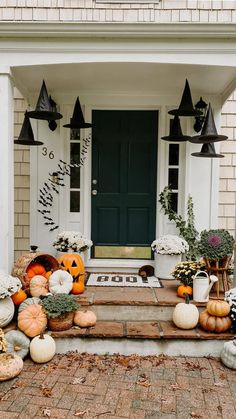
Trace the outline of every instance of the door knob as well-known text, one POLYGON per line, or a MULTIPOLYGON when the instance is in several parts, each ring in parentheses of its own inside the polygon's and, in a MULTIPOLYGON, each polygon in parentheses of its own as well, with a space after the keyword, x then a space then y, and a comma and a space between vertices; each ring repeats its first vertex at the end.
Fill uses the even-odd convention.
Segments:
POLYGON ((92 195, 97 195, 97 190, 92 190, 92 195))

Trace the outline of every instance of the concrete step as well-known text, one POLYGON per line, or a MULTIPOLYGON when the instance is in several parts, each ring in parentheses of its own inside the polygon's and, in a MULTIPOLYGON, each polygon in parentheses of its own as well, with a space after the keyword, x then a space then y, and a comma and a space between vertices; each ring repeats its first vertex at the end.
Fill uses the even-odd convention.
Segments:
POLYGON ((82 329, 76 326, 64 332, 49 332, 56 342, 57 353, 65 353, 69 351, 74 351, 101 354, 112 354, 117 353, 125 355, 137 354, 142 355, 158 355, 163 354, 171 356, 189 356, 193 357, 214 356, 219 356, 225 342, 233 338, 233 334, 229 332, 219 334, 206 332, 197 327, 191 330, 183 330, 179 329, 170 321, 157 321, 153 322, 137 321, 118 321, 114 322, 108 321, 98 321, 95 327, 82 329))

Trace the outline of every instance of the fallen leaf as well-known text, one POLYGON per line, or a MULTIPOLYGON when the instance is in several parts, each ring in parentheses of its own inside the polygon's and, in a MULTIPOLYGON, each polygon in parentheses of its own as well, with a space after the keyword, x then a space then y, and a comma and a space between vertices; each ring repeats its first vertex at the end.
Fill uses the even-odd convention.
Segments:
POLYGON ((174 383, 176 384, 171 384, 169 388, 170 389, 172 389, 174 391, 182 388, 177 384, 179 383, 174 383))
POLYGON ((48 417, 52 416, 51 415, 51 413, 50 409, 46 408, 45 407, 42 411, 43 416, 48 417))
POLYGON ((75 378, 72 383, 73 384, 80 384, 85 382, 86 380, 86 378, 85 377, 81 377, 79 378, 75 378))
POLYGON ((87 413, 89 412, 89 409, 87 409, 83 411, 78 411, 74 413, 74 416, 81 417, 82 417, 87 413))
POLYGON ((215 381, 214 386, 222 387, 226 386, 222 383, 220 382, 216 382, 215 381))
POLYGON ((200 415, 194 412, 191 412, 190 415, 191 417, 198 418, 202 418, 202 415, 200 415))
POLYGON ((147 379, 141 379, 137 381, 136 384, 146 387, 150 387, 151 386, 150 381, 149 383, 147 379))
POLYGON ((52 389, 51 389, 47 387, 41 386, 41 390, 43 395, 46 397, 51 397, 52 395, 52 389))
POLYGON ((8 400, 11 395, 11 393, 9 392, 5 394, 0 397, 1 402, 2 401, 4 401, 8 400))

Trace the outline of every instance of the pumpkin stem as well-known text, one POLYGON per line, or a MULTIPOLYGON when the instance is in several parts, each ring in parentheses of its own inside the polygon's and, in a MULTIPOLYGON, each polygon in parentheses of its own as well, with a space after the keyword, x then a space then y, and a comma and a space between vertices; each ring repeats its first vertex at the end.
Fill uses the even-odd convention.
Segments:
POLYGON ((40 333, 39 337, 40 339, 44 339, 45 328, 43 328, 40 333))
POLYGON ((21 347, 16 345, 14 348, 14 352, 15 350, 16 352, 21 350, 21 347))
POLYGON ((185 299, 185 303, 188 304, 189 304, 190 300, 189 294, 188 293, 184 293, 185 299))

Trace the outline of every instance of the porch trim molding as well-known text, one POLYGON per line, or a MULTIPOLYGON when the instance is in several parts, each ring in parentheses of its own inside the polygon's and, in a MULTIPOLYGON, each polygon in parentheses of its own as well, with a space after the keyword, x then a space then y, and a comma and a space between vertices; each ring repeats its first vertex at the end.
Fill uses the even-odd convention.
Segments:
POLYGON ((77 22, 11 22, 7 21, 5 22, 0 22, 0 37, 5 39, 18 37, 25 38, 65 38, 89 38, 93 37, 118 38, 150 38, 154 39, 159 38, 173 38, 177 40, 183 38, 197 39, 210 38, 214 40, 219 39, 236 39, 235 24, 221 23, 157 23, 153 22, 143 23, 129 23, 77 22))

